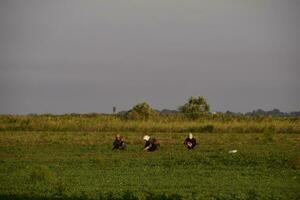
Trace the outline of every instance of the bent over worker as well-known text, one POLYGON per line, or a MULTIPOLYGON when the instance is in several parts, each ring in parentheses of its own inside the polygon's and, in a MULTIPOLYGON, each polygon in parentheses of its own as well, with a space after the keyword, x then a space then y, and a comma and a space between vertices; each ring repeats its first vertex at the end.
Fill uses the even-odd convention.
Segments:
POLYGON ((143 138, 143 139, 145 142, 144 150, 147 151, 152 152, 158 149, 159 145, 159 144, 155 138, 151 138, 149 135, 145 135, 143 138))

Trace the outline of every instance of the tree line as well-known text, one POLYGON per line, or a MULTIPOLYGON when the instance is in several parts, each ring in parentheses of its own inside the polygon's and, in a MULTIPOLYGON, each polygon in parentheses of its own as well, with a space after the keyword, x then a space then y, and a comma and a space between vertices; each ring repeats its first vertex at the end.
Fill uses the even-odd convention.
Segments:
MULTIPOLYGON (((282 112, 278 109, 274 109, 269 111, 265 111, 261 109, 253 110, 252 112, 242 113, 238 112, 226 111, 225 113, 221 112, 216 112, 210 113, 210 106, 207 101, 205 97, 201 96, 196 97, 190 97, 185 104, 181 106, 176 110, 172 110, 164 109, 160 111, 154 109, 146 102, 140 103, 134 106, 128 111, 122 111, 117 114, 124 116, 126 119, 141 120, 146 120, 157 117, 157 115, 161 114, 166 115, 175 115, 180 114, 187 118, 191 120, 195 120, 208 115, 223 115, 236 117, 243 116, 248 117, 246 116, 253 117, 265 117, 269 116, 274 117, 300 117, 300 111, 287 113, 288 112, 282 112)), ((114 113, 116 108, 114 106, 114 113)))

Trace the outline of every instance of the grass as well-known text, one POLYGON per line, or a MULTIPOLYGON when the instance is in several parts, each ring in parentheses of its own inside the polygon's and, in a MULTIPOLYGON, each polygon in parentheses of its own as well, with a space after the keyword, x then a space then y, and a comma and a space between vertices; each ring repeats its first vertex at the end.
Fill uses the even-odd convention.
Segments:
POLYGON ((36 115, 28 116, 0 115, 0 131, 67 131, 80 132, 84 131, 109 132, 115 131, 138 132, 162 132, 166 133, 173 132, 179 132, 184 133, 188 132, 211 133, 263 133, 269 132, 276 133, 300 133, 300 118, 289 118, 255 117, 239 116, 237 117, 225 115, 215 116, 209 115, 198 120, 192 121, 186 119, 180 115, 168 116, 162 115, 148 121, 143 121, 125 120, 122 116, 93 114, 89 115, 62 115, 58 116, 54 115, 36 115))
POLYGON ((78 131, 23 131, 1 131, 0 136, 0 199, 7 199, 147 199, 286 199, 299 199, 300 179, 299 167, 300 149, 300 135, 295 133, 276 133, 272 131, 259 133, 194 133, 200 144, 194 151, 187 151, 182 144, 186 134, 178 132, 161 132, 151 133, 161 142, 161 149, 153 153, 142 152, 143 142, 141 138, 145 132, 129 131, 121 132, 126 139, 129 148, 125 151, 111 151, 111 144, 116 132, 78 131), (234 149, 238 150, 236 154, 229 154, 228 151, 234 149))

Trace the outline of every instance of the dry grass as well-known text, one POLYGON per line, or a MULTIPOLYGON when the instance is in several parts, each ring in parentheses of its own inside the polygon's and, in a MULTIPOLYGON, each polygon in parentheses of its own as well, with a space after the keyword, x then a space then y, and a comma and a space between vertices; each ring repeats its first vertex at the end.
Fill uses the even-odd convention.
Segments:
POLYGON ((159 116, 154 119, 147 121, 124 120, 121 116, 107 115, 68 115, 56 116, 52 115, 28 116, 14 116, 8 115, 6 116, 0 116, 0 131, 68 131, 81 132, 85 131, 90 132, 118 132, 122 131, 129 132, 151 132, 149 133, 158 132, 177 132, 181 133, 188 132, 200 132, 223 133, 263 133, 267 132, 276 133, 300 133, 300 118, 281 118, 259 117, 234 117, 228 116, 216 117, 208 116, 195 121, 188 120, 179 116, 159 116))

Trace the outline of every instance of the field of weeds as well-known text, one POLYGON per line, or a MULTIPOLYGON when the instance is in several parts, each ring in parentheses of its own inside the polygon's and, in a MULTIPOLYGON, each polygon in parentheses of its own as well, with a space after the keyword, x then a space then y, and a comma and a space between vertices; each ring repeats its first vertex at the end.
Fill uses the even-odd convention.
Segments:
POLYGON ((71 131, 76 132, 80 131, 97 132, 117 132, 121 131, 130 132, 164 132, 168 133, 172 132, 181 133, 191 132, 206 133, 300 133, 300 118, 293 118, 289 117, 285 118, 281 117, 258 117, 236 116, 236 117, 224 115, 209 115, 197 120, 189 120, 180 115, 162 115, 150 120, 145 121, 131 120, 125 120, 122 116, 116 115, 87 114, 85 115, 73 114, 65 115, 34 115, 28 116, 0 115, 0 131, 71 131))
MULTIPOLYGON (((182 143, 187 134, 183 131, 173 132, 164 131, 156 132, 146 129, 147 133, 157 138, 161 145, 159 151, 151 153, 144 152, 142 137, 145 133, 144 129, 131 131, 118 129, 105 132, 96 130, 88 131, 72 130, 77 126, 73 124, 76 120, 72 119, 66 131, 62 131, 58 123, 63 126, 67 119, 60 119, 59 123, 52 119, 48 119, 44 123, 54 127, 59 126, 58 130, 49 130, 45 127, 35 131, 9 130, 9 125, 2 123, 2 128, 7 129, 0 132, 0 199, 7 199, 147 199, 289 199, 299 199, 300 179, 300 134, 296 133, 279 133, 276 124, 280 127, 292 123, 271 121, 275 128, 270 131, 229 133, 213 131, 209 132, 193 132, 199 144, 194 150, 190 151, 185 148, 182 143), (112 151, 112 142, 116 133, 121 133, 124 137, 129 147, 124 151, 112 151), (229 150, 237 150, 235 154, 230 154, 229 150)), ((181 126, 189 126, 195 122, 187 122, 181 126)), ((98 125, 98 119, 93 119, 93 124, 98 125)), ((140 126, 149 123, 155 124, 155 122, 142 122, 140 126)), ((297 131, 299 125, 294 126, 289 125, 297 131)), ((16 117, 17 123, 21 120, 27 120, 16 117)), ((29 119, 29 125, 36 121, 29 119)), ((121 123, 121 119, 115 123, 121 123)), ((43 121, 46 117, 38 120, 43 121)), ((227 124, 223 123, 222 128, 227 124)), ((134 124, 139 122, 129 122, 134 124)))

